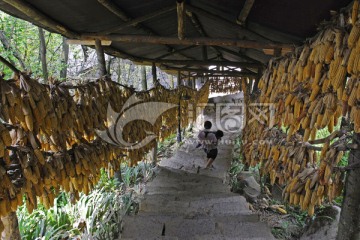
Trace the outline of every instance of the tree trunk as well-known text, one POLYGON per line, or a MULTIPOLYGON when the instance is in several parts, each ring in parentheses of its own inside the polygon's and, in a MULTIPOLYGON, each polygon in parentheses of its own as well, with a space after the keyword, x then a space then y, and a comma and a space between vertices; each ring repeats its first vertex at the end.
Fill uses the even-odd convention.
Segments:
POLYGON ((148 89, 147 86, 146 72, 146 68, 145 66, 141 66, 141 80, 142 90, 145 91, 148 89))
MULTIPOLYGON (((344 199, 342 204, 342 208, 340 218, 337 236, 337 240, 351 240, 360 239, 360 175, 360 169, 359 165, 360 161, 360 149, 355 149, 350 152, 348 161, 348 165, 351 166, 353 165, 358 167, 351 169, 347 172, 345 187, 344 190, 344 199)), ((360 144, 360 134, 354 132, 354 143, 360 144)))
POLYGON ((60 78, 65 79, 66 79, 67 75, 67 68, 69 52, 69 46, 66 42, 66 38, 64 37, 63 36, 62 47, 62 68, 60 72, 60 78))
POLYGON ((13 240, 19 240, 21 239, 19 229, 17 216, 15 212, 13 212, 8 215, 9 216, 3 217, 1 217, 1 219, 4 225, 4 230, 1 235, 1 239, 6 240, 10 239, 13 240))
POLYGON ((100 77, 101 77, 107 74, 106 70, 105 57, 103 48, 100 40, 95 40, 95 45, 96 51, 98 62, 98 67, 97 76, 100 77))
MULTIPOLYGON (((12 54, 19 62, 21 66, 22 70, 26 70, 26 67, 24 62, 21 57, 20 53, 16 50, 16 48, 11 47, 10 43, 8 39, 4 33, 4 31, 0 30, 0 40, 4 47, 4 49, 12 53, 12 54)), ((15 67, 15 63, 10 59, 9 60, 15 67)))
POLYGON ((43 79, 44 77, 45 82, 48 82, 48 74, 46 58, 46 46, 44 32, 42 28, 38 27, 39 32, 40 48, 40 58, 42 65, 43 79))

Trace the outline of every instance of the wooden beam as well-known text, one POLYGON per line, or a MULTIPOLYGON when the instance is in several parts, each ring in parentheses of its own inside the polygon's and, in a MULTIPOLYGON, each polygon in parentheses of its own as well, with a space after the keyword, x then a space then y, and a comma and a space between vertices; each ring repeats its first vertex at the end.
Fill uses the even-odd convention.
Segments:
POLYGON ((196 60, 182 60, 162 59, 156 59, 158 60, 153 60, 154 63, 167 64, 178 65, 182 65, 201 66, 214 66, 212 65, 221 66, 226 66, 224 67, 230 66, 242 68, 247 67, 252 67, 256 68, 262 65, 256 63, 240 62, 222 61, 210 60, 206 61, 196 60))
POLYGON ((212 70, 206 69, 201 69, 183 68, 171 67, 162 65, 160 68, 165 70, 169 70, 187 72, 199 73, 216 74, 221 74, 225 75, 226 74, 240 76, 248 76, 255 77, 258 75, 255 73, 246 73, 231 71, 212 70))
POLYGON ((162 37, 158 36, 136 35, 123 35, 119 34, 105 35, 98 35, 84 34, 81 38, 86 40, 90 39, 94 39, 114 41, 122 42, 135 43, 142 43, 170 45, 195 45, 218 46, 233 46, 242 48, 263 49, 287 49, 291 50, 294 49, 294 45, 289 44, 277 43, 266 43, 254 41, 224 38, 212 38, 202 37, 192 38, 188 38, 181 40, 175 37, 162 37))
POLYGON ((97 1, 111 12, 120 18, 125 22, 131 20, 124 11, 123 11, 115 4, 111 1, 107 0, 99 0, 97 1))
POLYGON ((245 25, 246 19, 248 16, 252 8, 255 1, 256 0, 246 0, 245 4, 244 5, 237 18, 236 22, 240 25, 245 25))
POLYGON ((176 8, 173 4, 172 6, 163 8, 159 10, 146 15, 126 22, 121 24, 118 26, 111 28, 108 29, 99 33, 100 34, 104 34, 104 35, 118 31, 130 26, 137 26, 138 24, 154 18, 161 15, 165 14, 172 11, 176 8))
POLYGON ((184 22, 184 1, 177 0, 176 2, 177 6, 177 11, 178 29, 178 37, 180 40, 184 39, 185 35, 184 22))
POLYGON ((251 79, 255 77, 251 74, 242 74, 230 73, 226 73, 222 74, 222 73, 215 74, 209 73, 211 74, 202 75, 202 73, 199 73, 195 75, 191 75, 194 77, 198 77, 196 78, 203 77, 230 77, 245 78, 249 78, 251 79))
POLYGON ((261 41, 271 43, 272 41, 265 37, 242 27, 234 22, 230 21, 225 18, 221 17, 217 15, 196 7, 189 4, 185 5, 185 9, 189 11, 213 20, 219 22, 232 28, 236 30, 237 30, 238 33, 248 37, 249 38, 253 40, 261 41))
POLYGON ((4 2, 13 7, 24 14, 30 18, 35 22, 42 25, 43 26, 70 38, 78 38, 81 36, 80 35, 74 32, 63 25, 57 22, 44 14, 40 11, 34 8, 33 6, 26 2, 19 0, 5 0, 2 2, 4 2))
MULTIPOLYGON (((67 39, 66 42, 68 44, 74 44, 83 45, 94 46, 96 41, 94 40, 87 40, 71 39, 67 39)), ((110 46, 112 42, 113 41, 110 41, 102 40, 101 43, 102 46, 110 46)))

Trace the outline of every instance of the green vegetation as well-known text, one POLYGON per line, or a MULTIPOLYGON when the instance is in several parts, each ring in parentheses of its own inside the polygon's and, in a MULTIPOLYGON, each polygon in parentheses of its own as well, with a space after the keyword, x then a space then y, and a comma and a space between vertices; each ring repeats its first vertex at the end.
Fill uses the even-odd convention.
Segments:
POLYGON ((54 206, 47 211, 41 203, 30 215, 27 210, 25 204, 19 208, 17 212, 20 232, 23 239, 42 239, 46 240, 55 239, 76 238, 81 237, 81 239, 115 239, 119 237, 122 219, 124 215, 137 210, 138 206, 138 198, 142 192, 144 183, 152 178, 154 173, 153 170, 149 164, 142 163, 135 167, 131 167, 123 166, 121 172, 121 181, 115 178, 108 178, 106 171, 102 170, 101 175, 101 179, 93 191, 88 195, 81 194, 79 200, 74 204, 71 203, 73 198, 72 194, 61 192, 55 200, 54 206))

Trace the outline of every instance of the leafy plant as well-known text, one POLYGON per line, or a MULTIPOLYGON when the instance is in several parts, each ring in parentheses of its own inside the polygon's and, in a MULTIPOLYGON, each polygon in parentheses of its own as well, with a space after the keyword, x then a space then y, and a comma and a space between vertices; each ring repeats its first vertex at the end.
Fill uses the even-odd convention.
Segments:
POLYGON ((119 231, 123 216, 128 213, 137 209, 137 196, 142 193, 142 184, 152 178, 154 169, 145 163, 141 163, 135 167, 122 166, 121 174, 123 181, 113 178, 109 178, 106 171, 102 168, 100 180, 96 187, 88 195, 80 194, 80 199, 73 205, 70 200, 72 196, 68 193, 60 192, 54 202, 54 206, 47 210, 41 204, 30 214, 29 214, 24 203, 17 211, 20 232, 22 239, 31 240, 35 239, 48 240, 73 238, 80 239, 117 239, 120 235, 119 231))

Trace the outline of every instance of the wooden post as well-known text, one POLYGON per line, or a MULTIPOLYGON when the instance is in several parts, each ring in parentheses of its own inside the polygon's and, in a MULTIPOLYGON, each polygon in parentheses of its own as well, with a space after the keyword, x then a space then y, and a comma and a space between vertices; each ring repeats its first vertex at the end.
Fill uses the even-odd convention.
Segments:
POLYGON ((141 79, 142 91, 146 91, 148 89, 147 86, 146 72, 146 68, 145 66, 141 66, 141 79))
POLYGON ((105 57, 103 48, 100 40, 96 40, 95 43, 95 47, 97 56, 98 64, 98 69, 97 73, 98 77, 101 77, 107 74, 106 69, 105 57))
POLYGON ((177 9, 178 25, 178 37, 180 40, 184 39, 185 34, 184 25, 184 1, 182 0, 178 0, 176 1, 177 5, 177 9))
POLYGON ((152 63, 152 69, 153 83, 154 87, 155 86, 157 82, 157 71, 155 63, 152 63))
POLYGON ((15 240, 19 240, 21 239, 19 230, 18 221, 17 217, 16 212, 12 212, 7 215, 8 216, 2 217, 1 216, 1 221, 2 221, 4 225, 4 229, 2 233, 1 234, 1 239, 8 239, 15 240))
MULTIPOLYGON (((355 167, 347 171, 344 193, 344 198, 342 204, 340 219, 339 223, 337 236, 336 240, 347 240, 360 239, 360 175, 360 148, 350 151, 348 161, 348 165, 355 167)), ((353 142, 360 146, 360 133, 354 133, 353 142)))
POLYGON ((181 71, 178 71, 177 84, 178 89, 181 84, 181 71))
POLYGON ((204 61, 207 61, 208 57, 207 51, 207 47, 206 46, 202 46, 202 57, 204 61))
POLYGON ((170 85, 171 89, 174 89, 174 76, 172 75, 170 75, 170 85))
POLYGON ((253 88, 252 93, 256 93, 258 90, 258 84, 262 75, 262 68, 260 67, 258 67, 257 78, 256 76, 253 88))
POLYGON ((152 165, 155 166, 156 166, 157 162, 157 158, 158 148, 157 140, 155 138, 155 143, 151 153, 152 157, 151 156, 152 161, 152 165))

